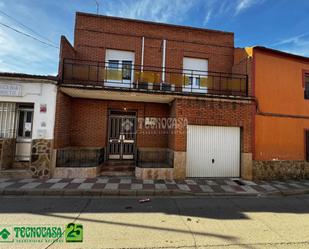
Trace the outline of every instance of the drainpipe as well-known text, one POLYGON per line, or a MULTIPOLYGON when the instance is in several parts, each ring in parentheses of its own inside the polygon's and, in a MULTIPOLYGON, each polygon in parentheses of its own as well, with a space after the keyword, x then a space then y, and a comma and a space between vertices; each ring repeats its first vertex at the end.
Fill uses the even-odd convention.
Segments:
POLYGON ((144 37, 142 37, 142 44, 141 59, 141 72, 143 72, 144 57, 144 37))
POLYGON ((166 52, 166 40, 163 40, 163 46, 162 61, 162 82, 165 82, 165 68, 166 52))

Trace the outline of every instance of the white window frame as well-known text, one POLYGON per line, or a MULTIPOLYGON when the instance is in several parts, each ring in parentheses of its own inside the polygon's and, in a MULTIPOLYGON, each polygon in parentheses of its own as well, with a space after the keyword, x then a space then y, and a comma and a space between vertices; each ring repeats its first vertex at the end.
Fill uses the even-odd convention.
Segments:
POLYGON ((121 87, 125 87, 129 88, 133 87, 134 77, 134 65, 135 53, 130 51, 126 51, 110 49, 106 49, 106 57, 107 69, 111 69, 109 67, 109 62, 112 61, 118 61, 118 65, 117 70, 122 71, 123 71, 123 65, 129 62, 131 62, 131 79, 128 79, 116 80, 112 82, 107 81, 105 82, 105 86, 121 87))
POLYGON ((192 78, 192 80, 190 84, 183 86, 183 91, 186 92, 194 92, 207 93, 207 87, 201 87, 200 84, 200 77, 202 76, 204 77, 208 75, 208 59, 202 59, 186 57, 183 57, 183 72, 184 76, 188 76, 188 77, 192 78))

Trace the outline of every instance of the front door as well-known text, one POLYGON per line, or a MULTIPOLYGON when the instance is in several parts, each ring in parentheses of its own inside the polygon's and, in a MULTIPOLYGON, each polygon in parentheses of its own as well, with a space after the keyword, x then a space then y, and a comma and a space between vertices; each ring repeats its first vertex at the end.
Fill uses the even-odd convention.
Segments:
POLYGON ((115 111, 111 111, 109 117, 109 136, 108 143, 109 143, 108 147, 109 159, 134 159, 135 146, 136 134, 136 117, 135 113, 123 113, 115 111))
POLYGON ((28 161, 30 160, 31 150, 32 134, 33 112, 33 107, 29 106, 20 106, 17 111, 18 112, 17 121, 17 130, 16 147, 16 151, 15 156, 17 161, 28 161))

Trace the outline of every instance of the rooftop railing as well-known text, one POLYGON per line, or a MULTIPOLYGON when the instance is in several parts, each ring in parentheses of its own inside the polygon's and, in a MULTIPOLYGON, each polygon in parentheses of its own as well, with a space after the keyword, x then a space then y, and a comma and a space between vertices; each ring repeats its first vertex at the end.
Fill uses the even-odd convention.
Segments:
POLYGON ((221 95, 244 96, 248 96, 248 80, 247 75, 186 69, 166 68, 161 68, 150 66, 144 66, 133 64, 129 62, 115 63, 111 62, 101 62, 77 60, 65 59, 63 64, 61 84, 66 85, 73 85, 99 87, 106 89, 111 89, 130 90, 148 92, 160 92, 182 94, 193 94, 206 95, 210 94, 221 95))

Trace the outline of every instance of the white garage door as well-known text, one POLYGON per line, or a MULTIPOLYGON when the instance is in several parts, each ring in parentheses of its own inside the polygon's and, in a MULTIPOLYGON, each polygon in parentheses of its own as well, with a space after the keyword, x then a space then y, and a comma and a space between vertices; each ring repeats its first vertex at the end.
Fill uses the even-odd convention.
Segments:
POLYGON ((186 171, 187 177, 240 177, 240 127, 226 127, 208 126, 188 125, 187 132, 187 154, 186 171))

